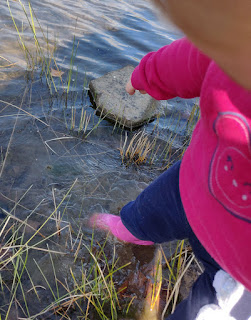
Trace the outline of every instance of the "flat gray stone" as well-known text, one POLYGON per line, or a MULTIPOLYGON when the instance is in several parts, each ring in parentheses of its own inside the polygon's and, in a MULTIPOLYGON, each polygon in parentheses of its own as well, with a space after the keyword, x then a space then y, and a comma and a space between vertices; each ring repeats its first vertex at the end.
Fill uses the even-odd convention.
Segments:
POLYGON ((125 86, 135 68, 131 66, 123 67, 125 68, 110 72, 99 78, 91 81, 89 85, 91 95, 91 99, 94 106, 106 119, 126 128, 131 129, 137 128, 150 121, 156 118, 160 111, 160 103, 147 94, 141 94, 137 92, 131 97, 125 90, 125 86))

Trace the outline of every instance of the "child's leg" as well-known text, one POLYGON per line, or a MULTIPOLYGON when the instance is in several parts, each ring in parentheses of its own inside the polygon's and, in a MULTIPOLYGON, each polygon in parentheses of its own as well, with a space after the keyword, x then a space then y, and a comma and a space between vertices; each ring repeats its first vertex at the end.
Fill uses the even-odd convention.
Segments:
POLYGON ((188 238, 190 233, 190 227, 186 219, 182 203, 180 198, 179 185, 179 176, 180 160, 162 174, 139 195, 136 200, 129 203, 123 207, 120 213, 122 221, 125 226, 133 235, 139 239, 151 241, 158 243, 166 242, 171 240, 188 238))
POLYGON ((123 207, 120 213, 120 217, 110 214, 99 213, 90 217, 89 222, 90 226, 109 231, 120 240, 133 243, 149 245, 149 244, 165 242, 171 240, 188 238, 190 228, 187 222, 180 197, 179 186, 179 174, 180 160, 170 168, 151 184, 138 196, 136 200, 129 203, 123 207))
POLYGON ((183 239, 188 238, 196 256, 203 264, 205 268, 204 272, 195 283, 188 298, 179 304, 174 313, 168 320, 195 320, 197 314, 204 305, 216 303, 216 298, 215 291, 212 284, 215 274, 220 268, 216 262, 211 257, 200 243, 193 232, 187 220, 180 197, 179 188, 179 170, 180 162, 178 162, 170 168, 151 184, 138 196, 136 200, 131 202, 124 207, 121 212, 121 218, 123 223, 130 232, 140 239, 144 240, 148 240, 159 243, 177 239, 183 239))
POLYGON ((178 161, 152 183, 139 195, 135 201, 130 202, 122 208, 120 215, 123 223, 128 230, 138 238, 144 240, 152 241, 155 243, 160 243, 175 240, 189 239, 191 245, 197 258, 204 264, 205 268, 211 271, 212 270, 220 269, 219 265, 215 262, 200 243, 189 224, 181 201, 179 189, 179 175, 180 161, 178 161))

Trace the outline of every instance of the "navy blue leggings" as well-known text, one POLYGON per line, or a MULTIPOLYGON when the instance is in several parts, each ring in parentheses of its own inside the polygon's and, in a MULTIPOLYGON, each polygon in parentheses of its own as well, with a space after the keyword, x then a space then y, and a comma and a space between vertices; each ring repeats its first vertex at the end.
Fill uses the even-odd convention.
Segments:
POLYGON ((168 320, 194 320, 201 307, 208 304, 217 304, 215 290, 212 284, 215 274, 221 268, 207 252, 196 237, 187 220, 181 200, 179 189, 179 176, 180 160, 161 175, 152 183, 138 196, 136 200, 129 203, 121 210, 121 218, 124 224, 130 232, 138 238, 144 240, 149 240, 157 243, 161 243, 174 240, 188 239, 193 249, 195 256, 200 260, 206 269, 194 284, 187 299, 181 302, 177 307, 174 313, 168 317, 168 320))

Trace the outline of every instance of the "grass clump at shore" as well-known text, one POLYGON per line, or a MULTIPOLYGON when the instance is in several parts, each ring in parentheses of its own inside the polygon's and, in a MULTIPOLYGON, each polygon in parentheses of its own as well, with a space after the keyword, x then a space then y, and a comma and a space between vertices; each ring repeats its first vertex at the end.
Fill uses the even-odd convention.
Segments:
POLYGON ((128 141, 128 136, 126 132, 125 134, 125 138, 124 142, 121 142, 120 151, 122 162, 124 164, 127 166, 133 163, 137 164, 138 165, 146 163, 149 158, 150 154, 154 152, 154 148, 156 144, 156 140, 150 141, 148 136, 144 131, 140 131, 133 135, 133 136, 129 142, 128 141))
POLYGON ((30 2, 28 4, 28 10, 26 10, 25 5, 19 0, 20 7, 26 18, 27 23, 32 35, 34 39, 33 43, 30 41, 25 39, 24 32, 24 27, 23 23, 20 29, 12 13, 11 5, 9 0, 7 0, 7 4, 9 9, 10 15, 16 30, 19 39, 19 43, 21 48, 24 53, 25 58, 27 65, 27 70, 34 72, 38 65, 42 66, 41 67, 41 75, 45 75, 47 85, 52 95, 53 89, 57 92, 57 88, 52 74, 50 70, 53 61, 56 66, 56 61, 54 55, 56 48, 56 41, 52 46, 50 43, 48 38, 43 31, 30 2), (38 32, 42 34, 42 38, 44 44, 42 45, 38 37, 38 32))
MULTIPOLYGON (((12 11, 11 1, 7 0, 7 4, 12 21, 18 36, 19 45, 24 54, 25 60, 27 64, 27 71, 29 71, 29 78, 33 78, 34 73, 40 71, 40 78, 45 80, 45 82, 49 90, 50 95, 54 97, 55 95, 64 97, 64 104, 66 108, 69 106, 75 106, 78 96, 78 92, 75 90, 78 84, 77 80, 78 76, 77 68, 75 68, 75 63, 79 42, 76 41, 75 36, 73 37, 72 51, 68 70, 61 70, 57 62, 56 53, 58 44, 56 39, 52 40, 49 39, 49 35, 43 29, 30 2, 25 4, 20 0, 17 1, 20 6, 20 14, 23 14, 26 20, 22 22, 21 26, 17 23, 12 11)), ((86 78, 83 84, 83 90, 82 95, 86 95, 86 78)))
POLYGON ((172 164, 174 160, 181 159, 190 141, 191 135, 199 116, 199 108, 197 104, 194 105, 187 121, 182 126, 180 116, 176 116, 177 120, 173 119, 173 115, 169 118, 169 126, 173 125, 173 122, 176 121, 175 127, 173 131, 171 131, 166 141, 160 139, 160 132, 158 118, 151 134, 145 131, 145 129, 139 130, 133 134, 125 132, 124 135, 124 141, 121 134, 121 140, 119 150, 122 163, 127 167, 133 164, 138 165, 146 164, 152 166, 153 164, 158 165, 164 170, 168 168, 172 164), (179 138, 181 142, 179 146, 174 146, 178 136, 181 132, 185 132, 179 138))

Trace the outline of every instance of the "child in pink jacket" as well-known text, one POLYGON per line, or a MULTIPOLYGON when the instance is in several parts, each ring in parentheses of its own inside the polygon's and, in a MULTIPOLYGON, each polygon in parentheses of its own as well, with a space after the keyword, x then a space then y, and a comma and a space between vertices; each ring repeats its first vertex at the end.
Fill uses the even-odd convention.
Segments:
POLYGON ((170 11, 172 18, 183 30, 189 38, 180 39, 167 46, 146 55, 134 71, 126 88, 127 92, 132 95, 137 89, 142 93, 147 93, 158 100, 166 100, 177 96, 185 98, 200 97, 201 116, 196 126, 189 146, 182 159, 164 173, 138 196, 136 200, 129 203, 121 210, 120 217, 107 214, 99 214, 92 217, 92 223, 100 228, 109 230, 120 240, 145 245, 178 239, 188 238, 196 255, 205 266, 205 270, 194 285, 188 298, 180 304, 168 319, 173 320, 205 320, 209 319, 250 320, 251 315, 251 139, 251 3, 247 0, 241 0, 235 6, 232 0, 171 0, 165 1, 155 1, 165 10, 170 11), (233 24, 240 33, 238 39, 232 39, 229 35, 233 24), (199 16, 191 16, 191 10, 196 12, 199 16), (250 53, 249 59, 245 51, 250 53))

